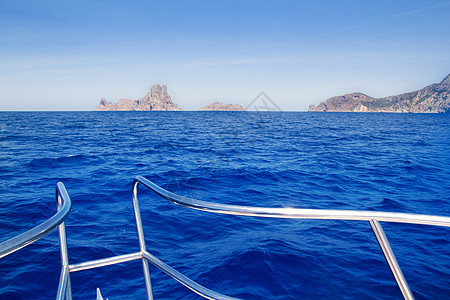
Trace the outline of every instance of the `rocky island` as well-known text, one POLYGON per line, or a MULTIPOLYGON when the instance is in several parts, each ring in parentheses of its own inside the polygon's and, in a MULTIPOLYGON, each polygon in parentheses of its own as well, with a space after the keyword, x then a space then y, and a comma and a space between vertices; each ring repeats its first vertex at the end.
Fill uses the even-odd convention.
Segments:
POLYGON ((422 89, 415 91, 398 95, 381 98, 374 98, 362 93, 354 93, 333 97, 328 99, 317 106, 313 105, 309 105, 309 111, 316 112, 384 112, 407 113, 450 113, 450 73, 441 82, 430 85, 422 89))
POLYGON ((107 99, 102 98, 98 107, 96 110, 99 111, 178 111, 182 110, 171 99, 167 92, 167 86, 157 84, 152 86, 149 93, 143 97, 136 100, 125 99, 121 99, 116 103, 112 103, 105 100, 107 99))
POLYGON ((220 102, 216 101, 216 102, 210 104, 202 108, 198 109, 200 111, 244 111, 244 109, 241 105, 237 104, 224 104, 220 102))

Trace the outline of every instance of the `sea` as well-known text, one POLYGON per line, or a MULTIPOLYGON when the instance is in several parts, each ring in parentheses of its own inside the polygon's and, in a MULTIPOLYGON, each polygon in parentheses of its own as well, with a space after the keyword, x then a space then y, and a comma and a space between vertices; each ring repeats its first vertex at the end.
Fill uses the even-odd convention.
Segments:
MULTIPOLYGON (((66 221, 69 260, 71 264, 139 251, 132 205, 132 182, 138 174, 173 193, 205 201, 248 206, 383 211, 450 216, 450 114, 330 113, 257 111, 251 112, 0 112, 0 243, 41 223, 56 212, 55 189, 58 181, 64 184, 73 202, 72 210, 66 221)), ((222 215, 180 207, 140 187, 139 194, 147 250, 164 262, 207 288, 227 295, 245 299, 398 299, 402 297, 368 222, 364 221, 303 220, 277 219, 222 215)), ((381 222, 404 275, 416 299, 450 299, 450 229, 425 225, 412 225, 381 222)), ((57 231, 0 260, 0 299, 55 299, 61 267, 57 231)), ((146 299, 141 261, 134 261, 97 269, 70 273, 74 299, 95 299, 97 287, 109 299, 146 299)), ((154 299, 199 299, 199 297, 158 269, 150 265, 154 299)))

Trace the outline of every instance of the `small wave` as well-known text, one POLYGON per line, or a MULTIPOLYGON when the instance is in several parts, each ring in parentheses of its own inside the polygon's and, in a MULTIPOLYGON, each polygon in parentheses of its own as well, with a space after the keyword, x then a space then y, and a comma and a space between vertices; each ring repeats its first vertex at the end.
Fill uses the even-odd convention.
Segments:
POLYGON ((66 155, 68 156, 63 156, 55 158, 36 158, 31 160, 26 166, 35 169, 43 169, 52 168, 69 165, 77 165, 92 161, 94 159, 98 159, 98 157, 94 157, 83 155, 66 155))
POLYGON ((400 202, 390 198, 383 198, 383 200, 377 205, 377 209, 379 210, 386 211, 407 211, 404 205, 403 206, 400 202))
POLYGON ((174 144, 168 142, 162 141, 154 146, 154 149, 160 150, 164 150, 177 149, 178 147, 174 144))
POLYGON ((86 125, 87 124, 81 123, 72 123, 64 125, 64 129, 74 130, 83 129, 87 129, 91 128, 86 125))

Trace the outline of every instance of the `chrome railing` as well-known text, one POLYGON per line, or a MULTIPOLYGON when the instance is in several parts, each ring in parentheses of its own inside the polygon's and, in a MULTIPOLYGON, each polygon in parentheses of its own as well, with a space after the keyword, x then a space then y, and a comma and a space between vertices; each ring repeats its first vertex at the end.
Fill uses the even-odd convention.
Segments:
POLYGON ((179 205, 199 210, 223 214, 277 218, 304 219, 349 220, 369 221, 377 240, 397 283, 405 299, 413 299, 413 295, 404 277, 382 227, 379 222, 391 222, 430 225, 450 227, 450 217, 370 211, 334 210, 256 207, 230 205, 207 202, 181 196, 170 192, 158 186, 144 177, 136 176, 132 186, 132 197, 139 243, 139 251, 128 254, 74 264, 69 264, 68 257, 64 221, 70 210, 70 199, 62 183, 57 184, 58 213, 46 222, 17 237, 0 244, 1 254, 5 251, 6 255, 23 247, 49 232, 59 225, 59 231, 61 251, 61 273, 56 299, 72 299, 70 279, 70 272, 81 271, 140 259, 142 261, 145 285, 148 299, 153 299, 150 275, 148 263, 152 264, 194 292, 207 299, 237 299, 213 291, 188 278, 149 253, 146 249, 138 197, 138 186, 141 185, 165 199, 179 205), (34 230, 39 227, 46 228, 44 233, 40 234, 41 230, 34 230), (51 226, 42 226, 48 223, 54 224, 51 226), (9 242, 14 240, 13 245, 9 242), (27 238, 22 237, 25 234, 27 238))
POLYGON ((59 226, 64 228, 64 222, 71 210, 71 201, 69 196, 63 184, 59 181, 56 188, 57 213, 47 220, 35 227, 17 236, 5 241, 0 244, 0 258, 4 257, 36 241, 49 233, 59 226))
POLYGON ((303 219, 349 220, 369 221, 376 238, 391 270, 404 298, 407 299, 414 299, 411 291, 404 277, 382 227, 379 221, 441 226, 446 227, 450 227, 450 217, 400 213, 368 211, 338 210, 312 209, 278 208, 256 207, 243 206, 220 204, 202 201, 181 196, 170 192, 160 187, 143 177, 139 176, 135 180, 133 186, 133 201, 137 203, 137 185, 141 184, 161 197, 166 199, 176 204, 194 209, 223 214, 276 218, 303 219))
MULTIPOLYGON (((58 182, 56 188, 57 213, 53 215, 53 216, 37 226, 19 235, 1 243, 0 244, 0 258, 4 257, 34 242, 48 234, 58 227, 59 231, 60 248, 61 256, 61 262, 63 266, 68 266, 67 247, 65 228, 65 221, 71 210, 72 203, 63 183, 58 182)), ((64 287, 66 295, 71 295, 70 282, 68 279, 64 287)), ((62 279, 63 274, 67 273, 66 277, 68 277, 68 268, 63 268, 61 275, 62 279)))

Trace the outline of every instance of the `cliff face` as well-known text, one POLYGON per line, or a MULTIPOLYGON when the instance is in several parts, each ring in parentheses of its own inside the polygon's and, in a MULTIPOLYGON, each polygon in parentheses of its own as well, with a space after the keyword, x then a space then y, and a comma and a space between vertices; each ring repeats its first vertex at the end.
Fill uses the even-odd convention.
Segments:
POLYGON ((399 95, 380 98, 375 98, 359 93, 354 93, 330 98, 316 106, 312 105, 309 106, 309 111, 345 112, 385 112, 408 113, 450 113, 450 73, 439 83, 433 84, 417 91, 412 92, 399 95))
POLYGON ((165 85, 161 86, 159 84, 152 86, 149 93, 143 97, 137 100, 121 99, 116 103, 107 102, 106 99, 102 98, 98 107, 96 110, 99 111, 179 111, 181 110, 171 99, 167 92, 167 88, 165 85))
POLYGON ((225 104, 216 101, 216 102, 210 104, 202 108, 198 109, 200 111, 244 111, 244 109, 238 104, 225 104))

